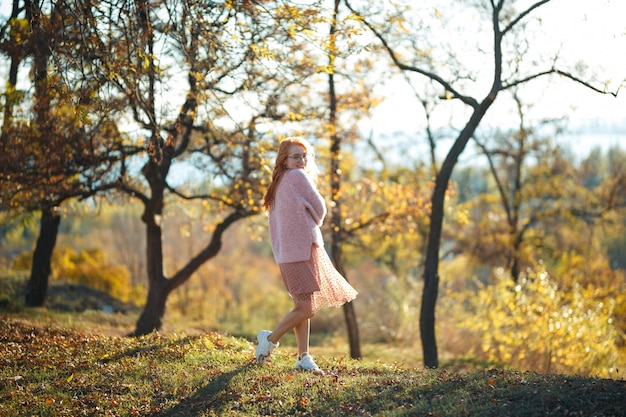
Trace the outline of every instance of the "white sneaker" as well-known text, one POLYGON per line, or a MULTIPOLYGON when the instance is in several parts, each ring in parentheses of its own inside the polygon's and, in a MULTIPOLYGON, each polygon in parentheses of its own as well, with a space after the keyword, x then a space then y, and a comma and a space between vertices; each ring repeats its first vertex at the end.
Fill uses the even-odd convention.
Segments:
POLYGON ((295 369, 298 370, 310 371, 316 375, 324 375, 324 371, 320 369, 311 356, 307 352, 304 356, 296 361, 295 369))
POLYGON ((257 335, 258 344, 256 350, 256 355, 257 363, 262 364, 266 363, 273 350, 279 346, 279 343, 273 343, 268 340, 268 337, 271 333, 271 331, 265 330, 261 330, 257 335))

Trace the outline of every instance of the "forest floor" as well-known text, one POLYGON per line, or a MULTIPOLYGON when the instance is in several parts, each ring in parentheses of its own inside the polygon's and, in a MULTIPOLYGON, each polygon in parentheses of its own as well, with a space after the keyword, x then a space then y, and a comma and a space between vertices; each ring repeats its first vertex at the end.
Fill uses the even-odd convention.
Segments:
POLYGON ((126 337, 121 330, 129 328, 131 317, 120 313, 108 314, 100 311, 66 312, 38 309, 0 310, 0 416, 257 416, 537 416, 626 416, 626 381, 567 375, 543 374, 494 368, 488 369, 450 364, 437 369, 410 366, 400 361, 355 360, 321 347, 317 362, 326 372, 325 377, 294 371, 295 352, 292 346, 281 346, 274 352, 272 363, 262 366, 254 361, 255 343, 247 338, 229 336, 218 332, 180 331, 170 330, 141 337, 126 337))

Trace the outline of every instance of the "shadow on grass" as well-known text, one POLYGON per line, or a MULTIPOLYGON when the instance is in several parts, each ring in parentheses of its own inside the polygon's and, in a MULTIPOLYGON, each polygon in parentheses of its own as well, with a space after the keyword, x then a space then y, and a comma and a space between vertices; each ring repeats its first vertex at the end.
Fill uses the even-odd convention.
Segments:
MULTIPOLYGON (((187 345, 198 338, 195 336, 187 336, 180 339, 167 339, 164 341, 158 341, 151 345, 135 347, 119 353, 113 356, 107 356, 99 361, 102 363, 116 362, 127 357, 146 357, 160 351, 164 351, 171 349, 179 348, 187 345)), ((129 339, 135 336, 127 336, 129 339)))
POLYGON ((191 396, 181 401, 171 409, 154 414, 152 416, 169 417, 191 417, 201 415, 211 409, 220 415, 227 410, 220 410, 224 404, 233 404, 240 397, 226 390, 232 378, 249 368, 247 365, 223 374, 217 375, 212 379, 210 383, 197 391, 191 396))
POLYGON ((459 371, 466 370, 464 371, 477 370, 484 370, 496 368, 501 368, 506 366, 506 364, 501 363, 471 356, 463 356, 447 360, 443 360, 440 365, 440 369, 445 369, 453 371, 459 371))

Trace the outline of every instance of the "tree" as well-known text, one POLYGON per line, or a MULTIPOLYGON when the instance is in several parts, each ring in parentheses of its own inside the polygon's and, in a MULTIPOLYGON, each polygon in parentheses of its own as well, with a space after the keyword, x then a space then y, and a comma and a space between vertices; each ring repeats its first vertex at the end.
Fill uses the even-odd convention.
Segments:
MULTIPOLYGON (((370 14, 358 11, 346 1, 349 8, 363 18, 364 23, 378 39, 396 67, 403 71, 436 82, 443 91, 442 98, 461 102, 468 110, 464 125, 448 151, 435 180, 435 185, 431 199, 432 207, 424 270, 424 285, 420 315, 420 326, 425 367, 437 367, 439 363, 435 333, 435 312, 439 283, 439 257, 444 213, 445 195, 452 172, 461 154, 500 92, 526 84, 541 77, 559 76, 598 93, 608 93, 601 87, 596 87, 591 79, 585 80, 578 76, 575 69, 571 71, 560 68, 558 58, 525 67, 515 54, 518 49, 510 46, 523 38, 525 26, 533 14, 550 0, 537 1, 519 11, 514 4, 503 0, 489 2, 485 6, 478 5, 472 13, 482 29, 483 20, 490 29, 490 54, 492 71, 487 91, 478 98, 474 97, 476 87, 469 82, 473 79, 469 71, 458 64, 461 53, 447 47, 430 48, 425 37, 421 40, 417 32, 411 37, 406 36, 407 27, 414 23, 426 27, 444 16, 440 9, 421 9, 422 20, 410 21, 411 10, 403 10, 394 16, 385 17, 376 24, 370 14), (433 61, 443 64, 434 71, 428 64, 433 61), (393 37, 391 32, 394 28, 403 33, 402 37, 393 37), (408 39, 403 45, 401 39, 408 39), (429 21, 426 16, 435 18, 429 21)), ((483 44, 473 50, 478 54, 485 49, 483 44)), ((485 61, 481 60, 483 73, 485 61)), ((449 29, 444 21, 442 27, 449 29)), ((526 41, 526 46, 530 48, 530 42, 526 41)))
POLYGON ((15 0, 11 17, 2 28, 2 50, 11 60, 4 112, 0 158, 2 169, 2 181, 0 203, 2 210, 17 211, 41 211, 40 230, 33 256, 31 273, 26 293, 26 303, 31 306, 44 305, 51 268, 50 264, 61 218, 61 203, 76 197, 85 198, 112 187, 107 181, 117 154, 113 151, 118 135, 108 113, 98 113, 96 103, 74 102, 75 97, 90 97, 82 94, 98 88, 92 81, 88 87, 80 84, 90 81, 77 76, 76 68, 82 61, 74 56, 72 48, 68 46, 80 31, 80 23, 72 18, 71 4, 48 4, 49 10, 44 10, 45 3, 26 2, 22 8, 15 0), (24 63, 32 63, 34 95, 30 97, 26 91, 17 89, 19 71, 24 63))
MULTIPOLYGON (((204 5, 192 2, 174 0, 160 4, 143 1, 120 4, 83 2, 78 1, 65 11, 50 5, 52 20, 64 28, 50 25, 59 40, 42 48, 43 53, 63 51, 51 57, 57 66, 65 71, 59 76, 65 81, 73 81, 82 88, 78 91, 68 90, 64 99, 78 103, 73 110, 81 118, 87 118, 90 103, 106 103, 105 110, 111 110, 129 133, 117 147, 101 146, 112 156, 108 166, 118 170, 106 187, 114 186, 143 204, 142 219, 146 227, 146 253, 149 288, 146 307, 137 324, 136 335, 160 328, 168 294, 185 282, 198 267, 220 251, 222 234, 235 221, 258 213, 269 141, 259 141, 259 127, 268 131, 276 124, 293 122, 306 106, 296 100, 298 86, 319 68, 312 66, 294 36, 300 31, 305 31, 317 22, 319 6, 296 7, 287 2, 251 2, 204 5), (169 197, 189 200, 202 199, 218 217, 210 242, 171 277, 165 277, 162 234, 163 209, 169 197), (186 183, 168 176, 174 168, 204 175, 211 183, 186 183), (136 132, 147 132, 146 139, 136 132), (182 84, 186 92, 178 92, 182 84)), ((106 124, 115 138, 121 137, 116 124, 106 124)), ((57 39, 38 32, 37 41, 57 39)), ((41 68, 46 67, 47 56, 42 54, 41 68)), ((59 184, 65 186, 71 182, 59 177, 59 184)), ((31 192, 36 184, 31 182, 26 189, 31 192)), ((42 93, 47 84, 40 83, 42 93)), ((39 107, 46 109, 44 100, 39 107)))
MULTIPOLYGON (((486 131, 475 134, 475 141, 487 160, 499 204, 493 205, 493 195, 487 192, 466 204, 471 219, 463 236, 456 242, 459 248, 470 249, 474 257, 484 264, 493 266, 506 265, 509 269, 511 278, 516 282, 521 272, 528 267, 535 268, 543 261, 547 262, 563 253, 583 253, 591 247, 582 230, 589 230, 590 235, 623 208, 623 202, 618 196, 623 193, 624 182, 623 162, 608 164, 608 158, 602 158, 599 150, 592 151, 577 169, 573 155, 568 155, 568 149, 554 144, 564 128, 564 120, 545 120, 533 121, 529 116, 530 106, 524 104, 519 96, 514 92, 513 99, 519 121, 518 129, 486 131), (556 238, 564 233, 561 229, 576 229, 581 239, 563 239, 567 246, 555 246, 556 238), (482 213, 491 213, 486 218, 482 213), (613 171, 609 174, 607 166, 613 171)), ((619 161, 620 150, 610 153, 619 161)))
MULTIPOLYGON (((318 64, 319 72, 327 77, 328 93, 324 94, 319 107, 319 112, 325 116, 323 122, 317 129, 318 135, 326 139, 329 145, 329 173, 328 178, 330 190, 330 246, 333 262, 338 271, 348 280, 348 274, 345 266, 344 247, 354 243, 350 237, 347 214, 346 197, 353 189, 346 182, 355 167, 348 162, 343 148, 358 141, 357 125, 360 120, 367 116, 379 100, 372 92, 374 81, 368 78, 374 64, 370 59, 363 59, 361 46, 353 39, 363 32, 352 15, 343 13, 340 9, 341 1, 335 0, 328 19, 320 18, 321 23, 327 23, 329 28, 328 36, 313 40, 314 46, 322 50, 325 55, 318 59, 327 59, 326 63, 318 64), (348 188, 352 189, 346 193, 348 188)), ((347 328, 351 357, 357 359, 361 357, 359 332, 354 302, 343 305, 344 316, 347 328)), ((371 218, 359 224, 358 228, 374 224, 385 219, 390 214, 385 206, 382 213, 367 213, 371 218)), ((364 200, 359 200, 357 204, 363 204, 364 200)))
MULTIPOLYGON (((337 36, 340 0, 335 0, 330 26, 328 56, 329 116, 328 124, 330 131, 330 183, 332 204, 331 209, 331 251, 334 264, 338 271, 347 279, 347 274, 344 266, 343 259, 341 235, 342 206, 340 197, 341 175, 340 163, 341 157, 341 146, 342 140, 337 118, 338 107, 335 80, 335 63, 338 53, 336 36, 337 36)), ((350 346, 350 354, 353 359, 359 359, 361 355, 358 326, 353 301, 343 305, 350 346)))
POLYGON ((500 208, 503 214, 501 223, 490 219, 482 222, 478 218, 476 224, 482 231, 482 235, 494 242, 502 241, 502 245, 496 245, 490 250, 483 246, 474 251, 476 255, 497 253, 505 258, 502 263, 508 267, 513 280, 517 282, 523 262, 522 247, 527 233, 540 224, 542 218, 554 218, 564 211, 570 188, 563 185, 572 181, 571 173, 559 147, 552 145, 552 139, 557 136, 562 129, 560 121, 546 120, 533 124, 527 120, 527 112, 521 98, 514 91, 513 96, 520 124, 517 129, 510 132, 501 132, 477 133, 474 137, 478 146, 487 159, 489 168, 499 198, 500 208), (502 232, 502 240, 492 234, 486 223, 492 224, 496 234, 502 232))
POLYGON ((260 128, 291 121, 300 103, 285 101, 291 97, 289 90, 312 72, 297 61, 302 55, 293 42, 294 25, 304 25, 315 12, 308 13, 287 4, 241 3, 208 8, 194 1, 174 1, 161 4, 141 1, 123 13, 124 18, 112 33, 122 34, 111 54, 102 58, 111 67, 118 61, 124 62, 123 71, 117 71, 113 80, 118 94, 127 104, 135 125, 148 134, 145 142, 148 155, 143 159, 141 173, 144 181, 137 181, 130 172, 119 182, 119 189, 143 204, 142 220, 145 224, 148 289, 147 301, 134 332, 138 336, 161 328, 168 295, 186 282, 199 267, 219 253, 223 235, 232 224, 244 218, 258 214, 265 180, 264 167, 268 166, 269 141, 260 140, 260 128), (205 200, 206 207, 217 219, 212 227, 210 241, 175 271, 166 277, 163 248, 164 206, 170 199, 205 200), (202 183, 186 182, 171 177, 175 168, 202 175, 202 183), (160 91, 171 89, 173 85, 184 86, 185 94, 175 89, 167 96, 158 95, 160 91), (180 111, 158 113, 159 103, 166 110, 173 109, 178 101, 180 111), (156 54, 157 49, 167 54, 156 54))

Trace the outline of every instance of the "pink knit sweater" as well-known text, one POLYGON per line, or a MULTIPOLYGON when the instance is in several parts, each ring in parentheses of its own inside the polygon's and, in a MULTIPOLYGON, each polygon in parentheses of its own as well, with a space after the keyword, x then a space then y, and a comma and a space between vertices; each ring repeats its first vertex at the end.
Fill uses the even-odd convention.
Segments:
POLYGON ((323 222, 327 212, 324 199, 311 183, 302 169, 291 169, 284 173, 278 185, 274 202, 269 212, 269 229, 272 248, 276 262, 280 264, 294 262, 305 261, 310 258, 312 244, 316 243, 319 247, 324 247, 323 239, 320 228, 323 222))

